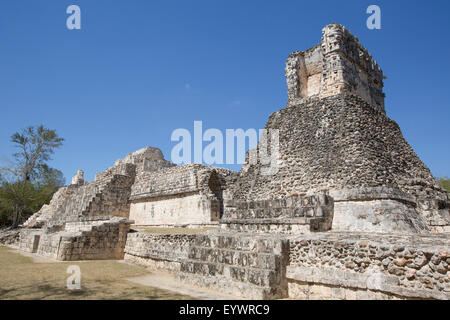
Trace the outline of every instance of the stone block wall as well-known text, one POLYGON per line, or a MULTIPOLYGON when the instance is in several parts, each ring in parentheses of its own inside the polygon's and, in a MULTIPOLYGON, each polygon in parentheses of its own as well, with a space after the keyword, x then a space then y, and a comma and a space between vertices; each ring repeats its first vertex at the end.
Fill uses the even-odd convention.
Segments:
POLYGON ((406 236, 388 234, 376 236, 358 233, 324 233, 290 239, 290 256, 287 271, 287 276, 289 283, 289 297, 303 299, 416 299, 441 299, 448 300, 450 296, 450 287, 449 268, 450 263, 449 238, 442 236, 421 237, 412 235, 406 236))
POLYGON ((335 206, 334 211, 333 230, 348 231, 357 230, 371 232, 417 233, 424 234, 430 234, 431 229, 423 215, 418 210, 415 197, 398 189, 383 187, 362 187, 353 189, 330 190, 330 195, 334 198, 335 206))
POLYGON ((237 200, 228 200, 225 204, 225 214, 221 222, 222 228, 226 230, 260 232, 293 233, 300 234, 321 231, 327 231, 331 229, 333 218, 333 210, 334 206, 332 198, 326 195, 304 196, 305 197, 296 196, 288 197, 284 199, 253 201, 237 200))
POLYGON ((48 233, 43 230, 24 229, 20 231, 19 249, 23 251, 33 253, 53 259, 58 259, 58 253, 60 248, 61 238, 61 232, 48 233))
POLYGON ((137 225, 170 226, 193 225, 199 226, 217 223, 220 217, 220 204, 218 199, 211 199, 204 195, 202 195, 197 192, 193 192, 170 196, 156 197, 132 202, 130 210, 130 218, 134 220, 137 225))
POLYGON ((181 281, 202 287, 206 287, 247 299, 263 299, 287 297, 287 284, 285 275, 288 253, 288 242, 277 237, 264 237, 256 235, 242 233, 210 232, 206 234, 184 235, 167 234, 163 235, 140 232, 133 232, 128 235, 125 251, 125 260, 154 269, 170 271, 181 281))
POLYGON ((277 237, 266 237, 253 234, 219 232, 206 235, 197 235, 194 245, 190 246, 188 259, 182 261, 180 271, 176 276, 182 281, 192 284, 209 288, 246 299, 273 299, 287 297, 286 266, 289 247, 287 241, 277 237))
POLYGON ((180 270, 181 261, 188 258, 189 250, 190 246, 194 243, 196 236, 187 234, 151 234, 143 232, 130 232, 128 236, 126 243, 124 260, 153 269, 161 269, 174 272, 180 270))
POLYGON ((98 217, 91 220, 87 219, 83 221, 67 222, 65 230, 60 231, 37 229, 21 229, 19 248, 24 251, 36 253, 39 255, 62 261, 79 260, 106 259, 122 259, 123 257, 127 235, 131 221, 117 217, 113 217, 109 219, 106 217, 98 217))
POLYGON ((359 43, 358 39, 354 36, 344 27, 338 24, 330 24, 325 27, 322 32, 322 41, 321 45, 324 58, 323 72, 322 77, 322 89, 321 96, 324 97, 342 93, 350 93, 358 95, 377 110, 384 113, 384 99, 385 95, 382 91, 384 77, 381 69, 376 62, 364 47, 359 43))
POLYGON ((134 219, 137 225, 182 225, 186 224, 197 225, 207 225, 218 221, 222 214, 223 192, 236 178, 238 174, 228 170, 209 167, 197 164, 190 164, 161 170, 154 172, 144 172, 137 177, 131 191, 131 198, 130 219, 134 219))
POLYGON ((131 221, 125 219, 113 218, 112 220, 98 224, 92 226, 90 230, 84 230, 78 235, 74 236, 69 234, 61 236, 61 242, 58 254, 58 260, 68 261, 79 260, 119 259, 123 259, 127 235, 131 221))
POLYGON ((114 217, 110 216, 98 216, 96 217, 87 217, 78 219, 75 221, 66 222, 63 231, 70 232, 90 231, 91 230, 93 226, 98 226, 103 224, 109 221, 114 217))
POLYGON ((318 95, 321 90, 321 83, 323 68, 323 57, 321 44, 304 51, 291 53, 286 62, 285 75, 286 75, 288 94, 288 99, 291 101, 300 98, 304 98, 311 96, 318 95))
POLYGON ((186 165, 163 169, 155 172, 144 172, 139 176, 137 178, 135 183, 132 188, 131 200, 133 200, 158 196, 166 196, 201 191, 206 194, 210 193, 208 186, 208 182, 211 172, 211 168, 198 164, 190 164, 186 165))
POLYGON ((381 69, 369 53, 346 28, 338 24, 331 24, 323 27, 321 44, 304 51, 292 53, 287 59, 285 73, 287 79, 288 95, 288 106, 297 103, 299 99, 315 96, 326 97, 344 93, 358 95, 379 112, 385 112, 384 105, 383 81, 384 77, 381 69))
POLYGON ((449 275, 450 253, 450 242, 447 236, 428 236, 381 234, 376 236, 362 233, 324 232, 306 235, 281 237, 277 235, 237 232, 214 231, 205 234, 187 235, 164 235, 135 232, 129 234, 125 250, 125 260, 154 269, 161 269, 172 272, 180 281, 230 294, 247 299, 268 299, 288 297, 292 299, 435 299, 448 300, 450 296, 450 279, 449 275))
POLYGON ((23 251, 33 253, 37 252, 38 247, 40 240, 40 239, 42 232, 41 230, 25 229, 24 229, 20 231, 19 238, 19 249, 23 251))

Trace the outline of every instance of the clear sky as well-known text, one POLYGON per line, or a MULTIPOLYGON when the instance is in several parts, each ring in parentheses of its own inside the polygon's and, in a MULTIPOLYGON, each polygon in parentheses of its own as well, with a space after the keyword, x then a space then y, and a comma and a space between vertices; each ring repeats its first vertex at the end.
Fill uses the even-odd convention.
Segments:
POLYGON ((335 1, 229 0, 225 1, 73 0, 3 0, 0 4, 0 102, 1 111, 0 142, 0 159, 10 157, 14 150, 9 141, 11 134, 25 126, 42 124, 57 131, 67 142, 57 151, 50 165, 63 171, 68 183, 78 168, 84 170, 88 181, 128 153, 148 145, 161 148, 168 159, 175 143, 170 141, 172 131, 178 128, 193 130, 193 120, 202 120, 204 129, 263 128, 270 114, 284 107, 287 98, 284 70, 285 59, 293 51, 304 50, 320 42, 322 26, 335 21, 346 26, 372 54, 387 76, 385 86, 387 115, 399 124, 406 139, 436 176, 450 176, 450 129, 450 54, 449 27, 450 1, 369 1, 355 0, 335 1), (66 8, 73 3, 81 7, 81 30, 67 30, 66 25, 66 8), (366 26, 366 7, 374 3, 381 7, 381 30, 369 30, 366 26))

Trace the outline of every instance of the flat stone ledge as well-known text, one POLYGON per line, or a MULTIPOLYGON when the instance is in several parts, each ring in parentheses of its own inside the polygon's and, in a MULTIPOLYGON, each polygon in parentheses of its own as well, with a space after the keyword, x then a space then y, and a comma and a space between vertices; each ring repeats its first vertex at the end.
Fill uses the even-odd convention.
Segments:
POLYGON ((333 198, 335 202, 346 201, 358 201, 381 200, 385 199, 390 200, 397 200, 407 202, 415 205, 415 200, 413 196, 402 191, 398 189, 386 187, 363 187, 359 188, 346 189, 334 190, 330 190, 329 195, 333 198))
POLYGON ((287 266, 286 276, 288 280, 292 280, 314 284, 320 284, 343 287, 378 291, 409 298, 448 300, 450 299, 450 293, 439 292, 423 289, 411 289, 398 286, 398 277, 382 274, 383 273, 361 274, 329 268, 322 268, 322 269, 303 267, 297 267, 287 266))

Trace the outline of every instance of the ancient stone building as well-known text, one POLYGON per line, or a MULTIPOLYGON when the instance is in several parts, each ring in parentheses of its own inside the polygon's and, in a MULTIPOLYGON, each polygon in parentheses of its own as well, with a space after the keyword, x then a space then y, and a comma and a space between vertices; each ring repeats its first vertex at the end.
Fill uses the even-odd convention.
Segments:
POLYGON ((321 44, 305 51, 292 53, 286 62, 286 74, 289 97, 287 107, 272 114, 265 129, 279 129, 279 170, 274 176, 259 175, 261 165, 244 165, 245 169, 231 191, 233 199, 261 200, 266 199, 281 199, 294 195, 325 193, 334 198, 334 208, 333 231, 408 232, 428 233, 432 231, 449 231, 449 200, 447 192, 441 189, 427 168, 404 139, 398 125, 386 116, 384 110, 383 75, 380 68, 358 41, 344 26, 332 24, 323 28, 321 44))
POLYGON ((368 52, 346 28, 338 24, 329 24, 322 30, 322 43, 304 51, 292 53, 288 58, 285 71, 287 80, 288 94, 288 105, 297 104, 299 99, 316 96, 323 98, 343 93, 350 93, 359 96, 378 111, 385 113, 384 104, 383 81, 384 77, 381 69, 368 52))
POLYGON ((147 147, 128 155, 123 159, 117 160, 113 166, 95 176, 95 180, 89 184, 83 177, 83 171, 79 170, 72 180, 72 184, 57 190, 49 205, 45 205, 24 223, 25 229, 21 231, 20 249, 63 260, 123 258, 124 249, 129 225, 133 222, 137 225, 157 225, 174 226, 179 225, 200 226, 217 224, 223 212, 222 192, 236 179, 237 174, 229 170, 198 165, 177 166, 164 159, 162 152, 158 148, 147 147))
POLYGON ((209 167, 198 164, 190 164, 182 166, 173 167, 155 172, 144 172, 137 176, 131 190, 131 199, 130 219, 134 220, 136 225, 151 225, 155 226, 178 225, 203 226, 213 224, 217 224, 223 213, 223 191, 236 180, 237 174, 229 170, 209 167))
MULTIPOLYGON (((181 281, 250 299, 294 298, 299 299, 450 299, 450 238, 449 195, 439 187, 429 171, 405 140, 397 124, 385 115, 382 71, 359 41, 342 25, 332 24, 323 28, 321 44, 305 51, 291 54, 286 63, 288 102, 286 108, 272 113, 265 128, 278 130, 277 170, 268 175, 262 173, 263 163, 247 161, 239 173, 197 164, 176 166, 165 160, 159 149, 148 147, 131 154, 97 176, 93 182, 86 182, 80 170, 70 185, 58 190, 51 201, 25 223, 18 242, 21 249, 61 260, 122 258, 129 262, 171 272, 181 281), (197 227, 208 225, 209 231, 195 234, 149 233, 136 225, 197 227)), ((264 146, 260 143, 255 154, 264 146)))

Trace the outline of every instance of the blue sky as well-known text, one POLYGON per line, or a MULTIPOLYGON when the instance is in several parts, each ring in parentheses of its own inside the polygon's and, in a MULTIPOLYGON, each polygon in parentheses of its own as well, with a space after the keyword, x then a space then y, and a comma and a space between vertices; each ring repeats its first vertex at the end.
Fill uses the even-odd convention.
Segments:
POLYGON ((450 86, 450 44, 448 40, 450 1, 320 1, 224 1, 70 0, 49 0, 41 1, 7 0, 0 3, 0 99, 1 115, 0 138, 0 159, 9 158, 14 151, 9 141, 11 134, 23 127, 41 124, 54 129, 66 139, 64 146, 56 152, 50 165, 63 171, 68 182, 78 169, 84 169, 86 179, 92 180, 95 174, 112 165, 116 159, 147 145, 161 148, 167 159, 175 143, 170 141, 171 132, 179 127, 193 130, 193 120, 202 120, 204 129, 263 128, 270 114, 284 107, 287 95, 284 74, 284 62, 292 51, 306 49, 320 42, 322 26, 336 21, 349 28, 372 54, 387 76, 385 86, 387 115, 399 124, 406 139, 436 176, 450 176, 449 122, 450 86), (367 30, 365 9, 371 4, 380 5, 382 14, 382 30, 367 30), (73 3, 81 7, 82 30, 67 30, 66 25, 66 8, 73 3))

